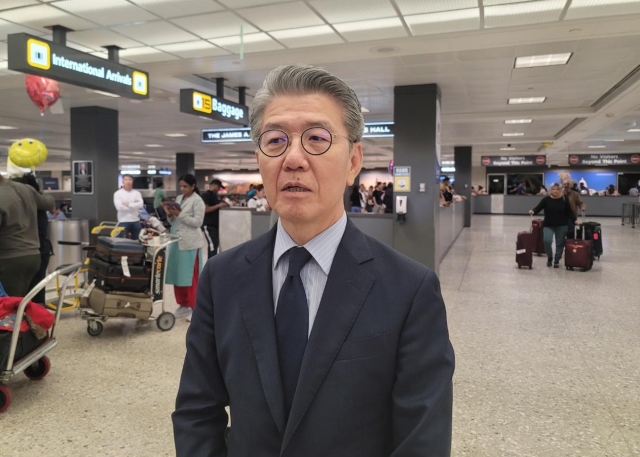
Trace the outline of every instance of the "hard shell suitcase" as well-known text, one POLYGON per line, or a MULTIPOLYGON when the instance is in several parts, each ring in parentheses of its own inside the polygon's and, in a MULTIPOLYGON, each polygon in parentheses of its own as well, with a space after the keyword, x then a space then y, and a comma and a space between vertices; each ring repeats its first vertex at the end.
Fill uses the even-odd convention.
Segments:
POLYGON ((89 282, 95 281, 96 286, 108 292, 114 291, 121 292, 141 293, 150 294, 151 268, 146 265, 134 265, 128 266, 129 277, 126 275, 122 265, 116 265, 106 262, 99 257, 95 256, 90 259, 89 268, 89 282))
POLYGON ((602 231, 601 224, 597 222, 583 222, 581 226, 577 228, 578 233, 577 237, 584 240, 588 240, 592 241, 592 252, 594 257, 599 259, 603 253, 602 236, 602 231))
POLYGON ((534 239, 534 245, 531 251, 539 256, 545 255, 544 240, 543 231, 544 223, 544 219, 532 219, 532 232, 534 239))
POLYGON ((533 260, 532 249, 534 242, 533 234, 530 232, 521 232, 517 234, 516 251, 516 261, 518 265, 518 268, 527 267, 530 269, 532 269, 533 260))
POLYGON ((130 294, 108 293, 96 287, 91 292, 88 300, 90 306, 93 311, 102 316, 111 317, 122 317, 142 319, 147 319, 151 316, 153 308, 153 298, 146 295, 140 294, 130 294))
POLYGON ((127 257, 127 263, 130 265, 142 265, 144 262, 144 246, 138 241, 124 238, 98 237, 97 252, 98 257, 107 262, 113 264, 121 264, 123 257, 127 257))

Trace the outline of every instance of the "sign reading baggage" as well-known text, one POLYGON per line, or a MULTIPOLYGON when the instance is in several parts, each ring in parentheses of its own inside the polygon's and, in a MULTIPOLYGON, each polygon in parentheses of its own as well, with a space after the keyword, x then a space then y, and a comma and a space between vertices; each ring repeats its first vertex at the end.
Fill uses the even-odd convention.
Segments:
POLYGON ((143 71, 89 54, 37 37, 23 33, 8 35, 8 69, 14 71, 46 77, 57 81, 91 89, 107 92, 134 99, 148 99, 149 77, 148 73, 143 71))
POLYGON ((634 165, 640 163, 640 154, 636 153, 627 153, 625 154, 578 154, 569 156, 569 164, 572 165, 595 166, 621 165, 634 165))
POLYGON ((180 111, 187 114, 207 117, 222 122, 245 126, 249 124, 249 110, 247 106, 225 100, 209 94, 191 89, 181 89, 180 94, 180 111))
POLYGON ((482 166, 493 166, 497 167, 514 166, 525 166, 546 165, 546 156, 542 155, 524 155, 522 156, 482 156, 481 161, 482 166))

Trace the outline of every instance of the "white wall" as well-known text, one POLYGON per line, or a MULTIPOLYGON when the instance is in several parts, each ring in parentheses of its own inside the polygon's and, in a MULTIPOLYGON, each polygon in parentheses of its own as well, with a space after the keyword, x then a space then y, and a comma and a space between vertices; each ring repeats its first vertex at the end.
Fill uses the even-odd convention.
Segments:
POLYGON ((472 184, 476 189, 480 186, 486 187, 486 167, 480 166, 472 166, 472 184))

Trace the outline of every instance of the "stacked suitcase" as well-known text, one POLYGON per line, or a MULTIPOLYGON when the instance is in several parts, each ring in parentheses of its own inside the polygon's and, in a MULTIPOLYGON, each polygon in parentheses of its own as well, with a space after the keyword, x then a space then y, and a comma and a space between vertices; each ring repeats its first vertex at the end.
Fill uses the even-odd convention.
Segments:
POLYGON ((151 265, 146 262, 144 246, 140 242, 123 238, 116 238, 101 236, 97 239, 96 250, 89 263, 89 280, 94 284, 94 288, 88 296, 87 303, 96 313, 109 317, 130 317, 144 319, 148 318, 151 313, 153 302, 151 291, 151 265))

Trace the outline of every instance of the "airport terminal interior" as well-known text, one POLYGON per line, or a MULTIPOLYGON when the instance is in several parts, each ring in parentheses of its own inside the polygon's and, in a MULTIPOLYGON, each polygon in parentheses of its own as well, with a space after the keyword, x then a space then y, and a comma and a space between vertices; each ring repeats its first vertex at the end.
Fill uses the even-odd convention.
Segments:
MULTIPOLYGON (((323 68, 349 85, 358 97, 364 119, 362 171, 344 192, 345 211, 351 223, 365 234, 438 273, 455 360, 451 456, 460 457, 640 456, 640 0, 0 0, 0 455, 9 457, 64 456, 156 457, 176 455, 172 419, 186 351, 185 338, 194 318, 185 300, 188 287, 173 286, 184 252, 172 213, 190 187, 209 192, 217 215, 198 224, 195 265, 266 234, 279 219, 265 196, 257 158, 268 154, 251 137, 250 108, 268 73, 280 65, 303 64, 323 68), (37 187, 56 207, 23 207, 34 223, 27 229, 52 247, 46 271, 26 282, 10 272, 17 261, 12 206, 8 204, 10 180, 37 187), (117 199, 136 194, 125 206, 117 199), (552 213, 564 220, 555 225, 552 213)), ((233 407, 228 422, 233 436, 233 407)))

